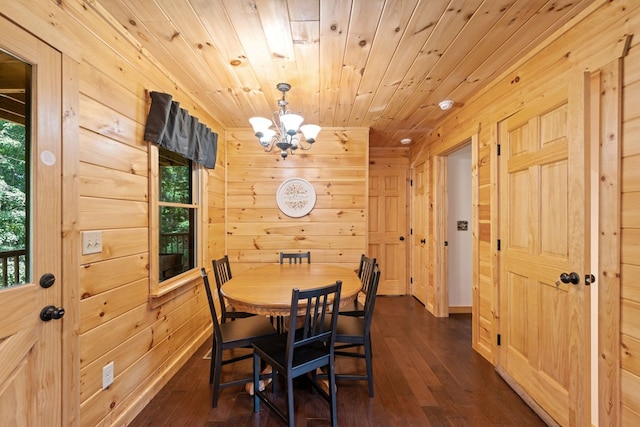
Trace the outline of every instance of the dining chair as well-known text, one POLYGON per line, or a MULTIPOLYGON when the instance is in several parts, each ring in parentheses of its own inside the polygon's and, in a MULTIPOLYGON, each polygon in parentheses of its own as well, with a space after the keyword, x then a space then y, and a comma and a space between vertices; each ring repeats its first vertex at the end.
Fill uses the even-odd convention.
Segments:
POLYGON ((232 275, 229 260, 227 254, 222 258, 217 260, 213 260, 212 263, 217 288, 217 292, 221 309, 221 323, 226 323, 228 319, 232 320, 249 317, 255 315, 252 313, 238 311, 234 308, 227 305, 226 300, 221 292, 222 285, 232 278, 232 275))
MULTIPOLYGON (((285 259, 288 259, 289 264, 301 264, 306 257, 308 265, 310 262, 310 250, 305 253, 288 253, 280 252, 280 264, 283 264, 285 259)), ((272 322, 275 321, 277 326, 277 330, 281 332, 284 328, 284 319, 281 315, 275 318, 272 318, 272 322)))
MULTIPOLYGON (((362 284, 361 293, 366 297, 373 273, 374 267, 377 261, 375 257, 368 257, 362 253, 357 274, 362 284)), ((365 309, 363 304, 360 302, 358 296, 354 300, 353 305, 348 305, 341 308, 339 312, 341 315, 350 316, 363 317, 365 309)))
MULTIPOLYGON (((212 407, 217 408, 217 404, 220 388, 248 383, 252 381, 251 377, 221 383, 221 369, 224 365, 250 358, 253 353, 247 352, 223 360, 223 351, 232 349, 249 348, 254 340, 277 335, 277 332, 268 319, 263 316, 254 316, 246 318, 240 318, 232 322, 219 323, 206 269, 201 268, 201 274, 206 292, 213 324, 213 330, 210 375, 209 383, 213 385, 212 407)), ((261 379, 269 378, 270 375, 262 374, 261 379)))
POLYGON ((305 252, 307 253, 288 253, 280 252, 280 264, 282 264, 285 259, 289 259, 289 264, 293 263, 295 264, 302 263, 303 259, 307 259, 307 263, 311 264, 310 263, 310 251, 305 252))
POLYGON ((371 326, 380 275, 379 267, 376 263, 370 277, 364 305, 364 317, 359 317, 339 315, 336 329, 335 346, 334 354, 337 356, 342 356, 365 359, 366 367, 366 374, 346 374, 336 373, 335 375, 337 380, 367 380, 370 398, 374 396, 373 381, 372 356, 371 333, 371 326), (354 349, 357 347, 362 347, 363 351, 347 349, 354 349))
POLYGON ((336 326, 338 316, 330 310, 331 305, 339 305, 342 283, 339 279, 333 285, 303 291, 296 289, 292 289, 291 306, 287 333, 255 341, 253 345, 254 351, 253 365, 254 373, 254 412, 258 412, 262 401, 290 426, 294 426, 294 398, 293 379, 310 372, 311 385, 330 404, 330 419, 332 427, 337 425, 337 414, 334 363, 334 345, 336 326), (261 362, 271 365, 273 374, 272 392, 275 396, 276 375, 282 375, 286 383, 286 412, 271 399, 266 391, 259 390, 259 375, 261 362), (317 370, 323 367, 327 368, 328 390, 324 389, 318 382, 317 370))

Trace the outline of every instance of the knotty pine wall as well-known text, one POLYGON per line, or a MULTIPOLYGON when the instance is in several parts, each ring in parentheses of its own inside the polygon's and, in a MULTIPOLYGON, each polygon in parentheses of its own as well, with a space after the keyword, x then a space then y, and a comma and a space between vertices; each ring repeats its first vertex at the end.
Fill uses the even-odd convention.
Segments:
POLYGON ((311 251, 311 262, 342 265, 357 269, 361 254, 366 252, 369 132, 366 128, 324 128, 309 151, 299 151, 283 160, 277 151, 267 152, 260 146, 251 129, 232 129, 227 131, 227 250, 234 272, 264 263, 279 263, 279 252, 302 252, 311 251), (288 217, 278 209, 275 195, 282 182, 290 178, 301 178, 309 181, 314 188, 317 196, 315 207, 309 215, 299 218, 288 217))
POLYGON ((142 140, 147 110, 145 90, 169 92, 183 107, 220 135, 216 169, 208 172, 209 208, 209 224, 207 235, 208 259, 224 255, 224 200, 225 152, 224 131, 208 113, 152 60, 109 25, 105 18, 79 1, 39 1, 36 7, 26 0, 15 0, 0 12, 65 52, 65 45, 74 52, 80 52, 79 75, 66 74, 63 78, 79 80, 79 142, 63 141, 63 149, 78 151, 79 162, 75 165, 64 164, 65 169, 77 170, 77 199, 64 207, 65 212, 78 212, 74 233, 89 230, 102 230, 103 248, 101 253, 79 257, 79 264, 64 267, 77 272, 78 281, 62 280, 64 294, 79 295, 78 306, 67 306, 66 324, 74 319, 72 313, 77 312, 78 321, 65 345, 79 348, 72 365, 79 364, 79 377, 73 389, 63 393, 63 404, 73 423, 83 426, 123 425, 134 417, 182 364, 211 335, 210 316, 203 288, 199 279, 159 301, 149 301, 149 171, 147 143, 142 140), (102 391, 102 367, 112 360, 115 366, 114 384, 102 391), (74 342, 79 338, 79 347, 74 342))
POLYGON ((634 34, 633 47, 624 59, 623 86, 622 160, 621 205, 622 209, 621 222, 621 259, 622 263, 621 278, 621 369, 622 419, 625 426, 640 425, 640 42, 634 34))
MULTIPOLYGON (((638 425, 640 421, 640 297, 640 215, 640 94, 640 43, 637 32, 640 27, 640 8, 637 2, 602 2, 600 6, 556 39, 538 48, 509 72, 499 78, 463 106, 455 106, 428 138, 412 149, 412 164, 427 160, 431 177, 437 156, 445 155, 470 138, 477 138, 473 167, 477 174, 475 218, 479 226, 473 233, 477 250, 474 254, 475 260, 473 320, 473 348, 495 364, 497 356, 496 338, 498 317, 498 271, 496 242, 498 226, 496 181, 497 177, 497 123, 530 101, 544 95, 544 87, 552 80, 561 82, 580 72, 594 71, 615 63, 615 58, 622 56, 625 35, 633 34, 627 55, 623 60, 622 179, 614 184, 622 188, 622 247, 604 247, 601 251, 620 251, 622 263, 620 280, 621 298, 612 306, 600 307, 601 316, 606 309, 618 327, 616 313, 621 313, 621 347, 607 350, 613 352, 612 360, 602 360, 613 369, 608 385, 600 378, 601 395, 598 409, 607 421, 599 425, 638 425), (620 392, 619 408, 611 407, 620 392), (621 370, 615 368, 621 358, 621 370), (616 416, 621 411, 621 422, 616 416)), ((428 308, 435 293, 432 277, 428 283, 428 308)), ((617 329, 604 329, 606 341, 617 329)), ((430 250, 429 265, 438 264, 430 250)), ((432 187, 429 191, 431 202, 437 189, 432 187)), ((431 233, 439 224, 429 224, 431 233)), ((608 271, 616 277, 617 272, 608 271)), ((593 299, 599 294, 591 293, 593 299)))

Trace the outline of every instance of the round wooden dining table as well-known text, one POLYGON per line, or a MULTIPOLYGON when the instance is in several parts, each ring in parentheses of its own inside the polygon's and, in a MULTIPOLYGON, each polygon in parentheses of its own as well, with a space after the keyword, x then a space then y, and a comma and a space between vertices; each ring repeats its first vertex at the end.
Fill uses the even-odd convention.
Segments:
POLYGON ((354 269, 325 264, 273 264, 252 268, 236 274, 222 286, 222 292, 229 304, 238 310, 258 314, 273 316, 286 316, 290 314, 292 290, 296 288, 303 290, 326 286, 333 284, 338 280, 342 280, 340 307, 353 301, 363 286, 354 269))

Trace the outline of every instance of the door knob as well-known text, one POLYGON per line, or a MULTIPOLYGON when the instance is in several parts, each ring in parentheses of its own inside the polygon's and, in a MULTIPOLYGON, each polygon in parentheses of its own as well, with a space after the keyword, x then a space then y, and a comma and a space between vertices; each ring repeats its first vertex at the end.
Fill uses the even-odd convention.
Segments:
POLYGON ((426 243, 426 239, 421 239, 420 242, 421 244, 425 244, 426 243))
POLYGON ((405 239, 404 236, 400 236, 399 240, 402 241, 406 240, 405 239))
POLYGON ((65 312, 64 308, 60 307, 56 307, 52 305, 50 305, 43 308, 40 314, 41 320, 45 321, 49 321, 53 319, 57 320, 62 318, 64 316, 65 312))
POLYGON ((574 284, 574 285, 579 283, 580 281, 580 277, 577 273, 573 272, 569 273, 561 273, 560 277, 560 281, 563 283, 567 284, 569 283, 574 284))
POLYGON ((586 274, 585 277, 585 285, 587 285, 587 286, 593 283, 595 283, 596 279, 594 275, 592 274, 586 274))

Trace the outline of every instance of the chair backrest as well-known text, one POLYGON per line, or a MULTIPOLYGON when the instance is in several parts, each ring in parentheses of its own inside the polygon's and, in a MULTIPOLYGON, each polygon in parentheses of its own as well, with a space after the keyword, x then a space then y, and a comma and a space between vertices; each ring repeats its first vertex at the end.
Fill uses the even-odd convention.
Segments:
POLYGON ((358 275, 362 283, 362 291, 364 294, 368 294, 368 289, 373 273, 377 260, 373 257, 367 257, 366 255, 362 254, 358 271, 358 275))
MULTIPOLYGON (((222 341, 222 337, 221 332, 214 301, 207 273, 205 268, 201 268, 201 274, 207 296, 208 301, 213 324, 213 329, 214 337, 220 344, 222 341)), ((220 306, 223 306, 222 302, 220 306)))
POLYGON ((221 289, 222 285, 232 278, 231 270, 229 260, 227 254, 224 257, 217 260, 213 260, 212 263, 217 288, 218 298, 220 303, 221 309, 222 323, 226 322, 226 306, 223 295, 221 289))
POLYGON ((295 264, 302 263, 303 259, 307 259, 307 263, 311 264, 310 263, 310 251, 303 253, 288 253, 280 252, 280 264, 283 264, 284 259, 288 259, 289 260, 289 264, 293 263, 295 264))
POLYGON ((373 315, 380 275, 380 270, 378 264, 375 264, 367 286, 368 289, 364 305, 365 336, 369 332, 373 315))
POLYGON ((331 306, 339 307, 342 281, 338 280, 335 284, 323 287, 302 291, 296 288, 292 290, 290 321, 288 332, 286 355, 288 367, 293 363, 293 355, 296 350, 304 351, 303 347, 327 349, 329 354, 333 354, 336 326, 338 317, 337 310, 332 311, 331 306), (299 313, 304 307, 304 315, 299 313), (325 321, 330 318, 330 322, 325 321))

